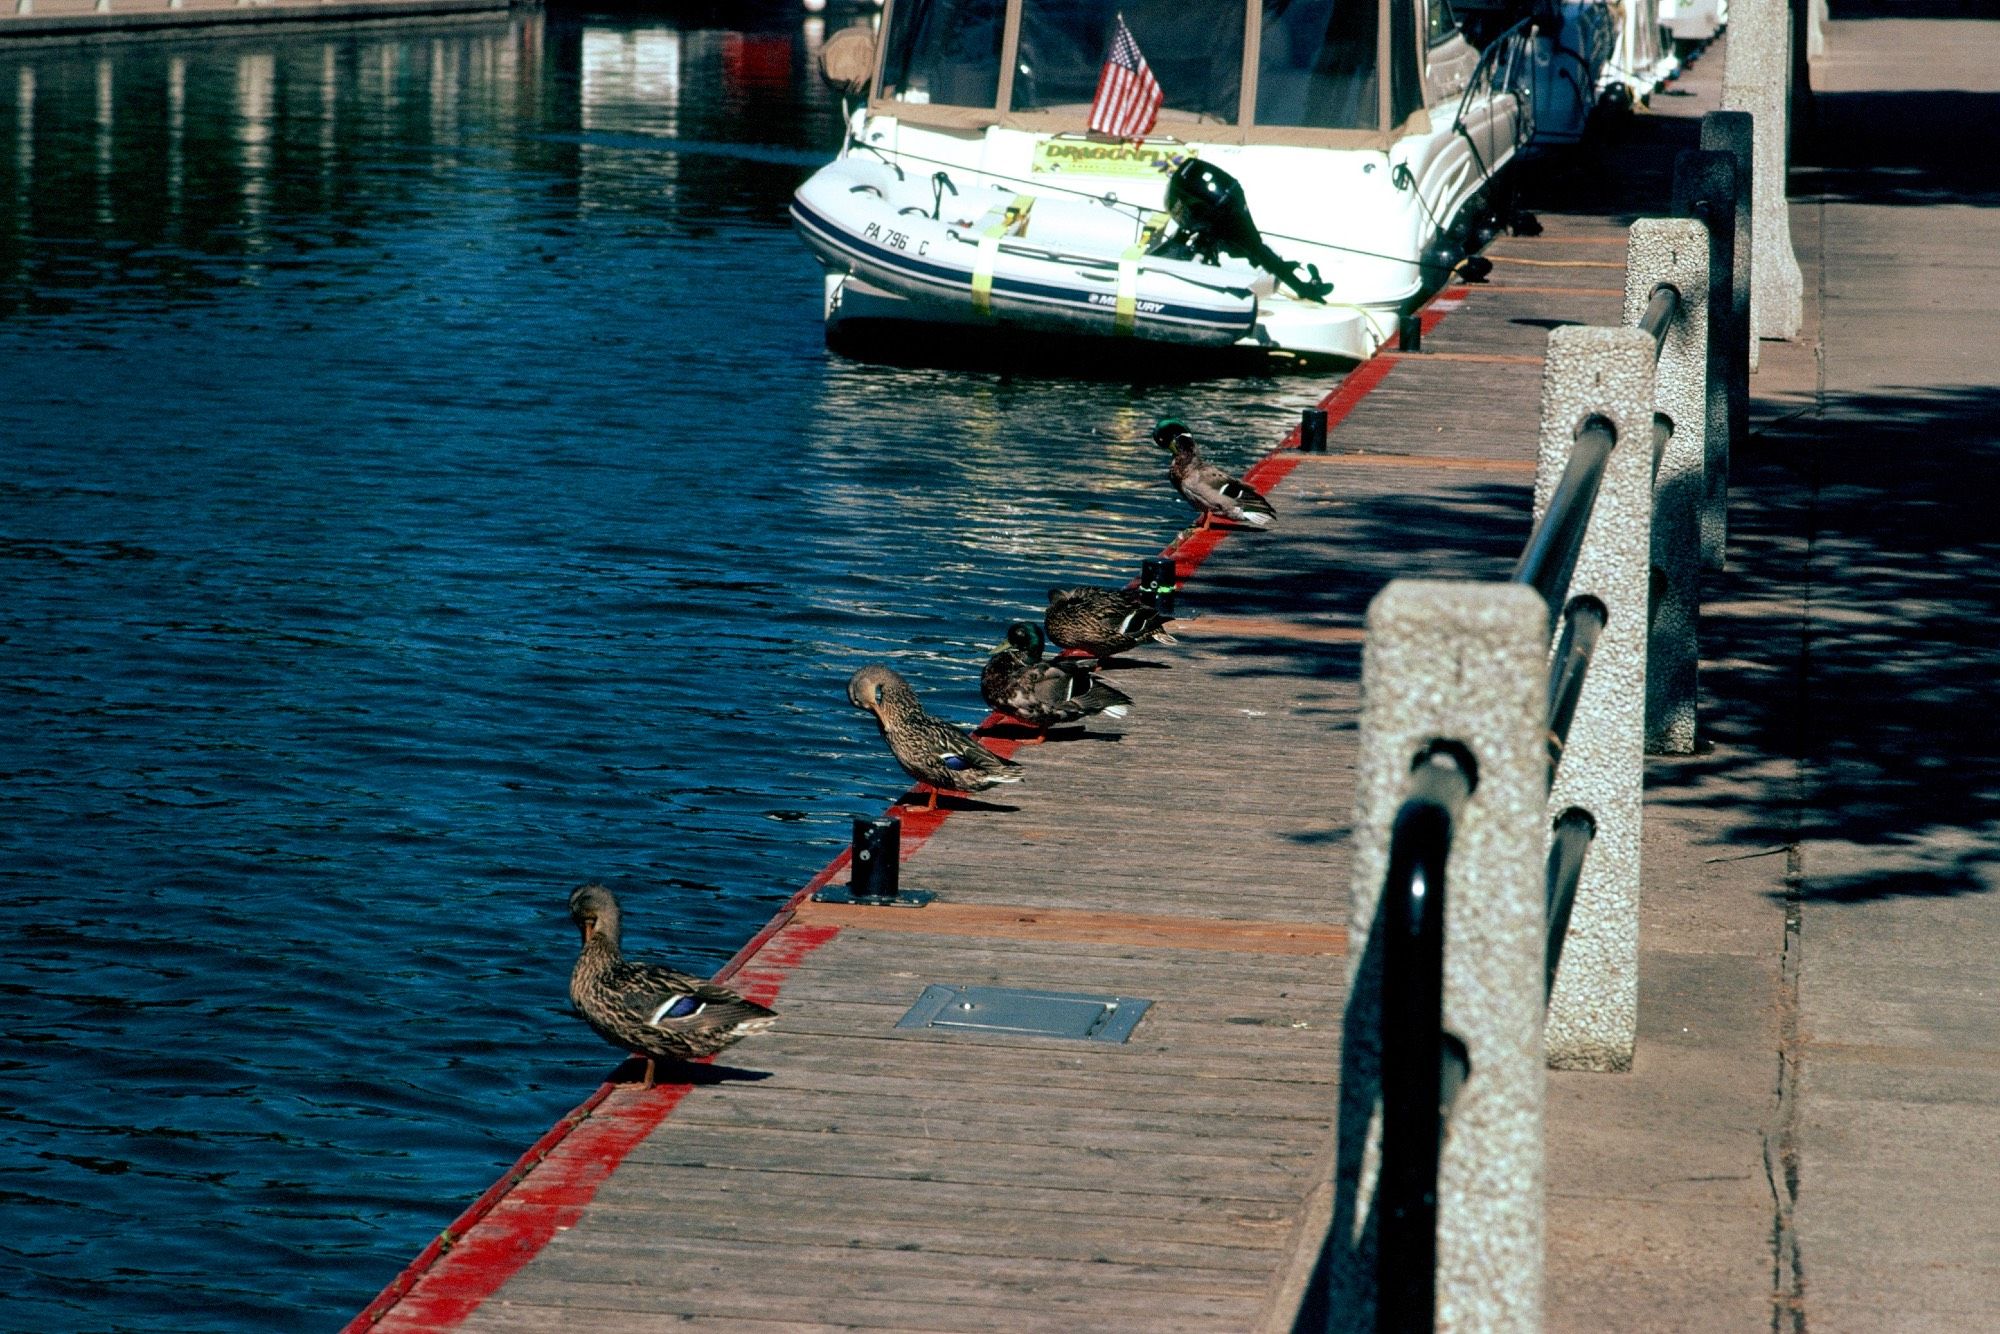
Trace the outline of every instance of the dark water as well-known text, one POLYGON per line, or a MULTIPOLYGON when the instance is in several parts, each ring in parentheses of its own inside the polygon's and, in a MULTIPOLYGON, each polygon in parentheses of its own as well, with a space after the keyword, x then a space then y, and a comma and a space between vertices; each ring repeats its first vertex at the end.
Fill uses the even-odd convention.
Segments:
POLYGON ((808 66, 824 25, 780 5, 752 32, 678 24, 522 19, 427 29, 0 52, 0 892, 8 923, 0 969, 0 1329, 315 1329, 340 1324, 617 1059, 567 1013, 568 888, 601 877, 625 893, 635 946, 709 970, 841 844, 850 813, 879 811, 904 785, 841 686, 863 661, 893 659, 945 714, 974 719, 984 650, 1056 580, 1122 580, 1185 520, 1144 432, 1170 410, 1211 426, 1232 464, 1262 450, 1324 383, 1248 381, 1146 388, 868 366, 831 357, 821 343, 818 271, 783 219, 788 192, 837 141, 837 112, 808 66))

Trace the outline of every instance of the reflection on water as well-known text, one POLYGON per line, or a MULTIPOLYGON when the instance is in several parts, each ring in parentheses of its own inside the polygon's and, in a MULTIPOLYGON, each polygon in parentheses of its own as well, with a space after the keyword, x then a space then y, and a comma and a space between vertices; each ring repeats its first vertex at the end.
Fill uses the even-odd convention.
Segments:
POLYGON ((0 902, 18 926, 0 947, 10 1017, 0 1042, 0 1182, 11 1224, 0 1254, 0 1328, 320 1329, 354 1310, 614 1062, 566 1010, 568 888, 601 877, 626 894, 635 942, 699 968, 717 965, 902 782, 841 683, 864 660, 893 658, 943 713, 977 718, 976 670, 1003 627, 1056 582, 1124 579, 1186 519, 1146 436, 1156 416, 1179 411, 1210 427, 1223 462, 1243 463, 1325 387, 1314 383, 1145 388, 868 366, 829 357, 821 343, 819 272, 784 221, 790 191, 838 139, 838 108, 808 64, 828 22, 781 8, 759 27, 494 21, 416 29, 0 53, 0 511, 6 733, 0 736, 0 902))

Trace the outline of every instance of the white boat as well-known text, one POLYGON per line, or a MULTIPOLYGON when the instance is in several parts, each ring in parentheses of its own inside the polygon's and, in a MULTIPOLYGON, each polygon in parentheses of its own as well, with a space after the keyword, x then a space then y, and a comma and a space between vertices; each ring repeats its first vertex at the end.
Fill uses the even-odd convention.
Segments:
POLYGON ((1542 12, 1533 41, 1534 75, 1532 85, 1535 146, 1548 148, 1580 141, 1591 114, 1600 106, 1623 112, 1643 103, 1681 70, 1680 44, 1696 45, 1715 36, 1726 13, 1726 0, 1563 0, 1542 12))
POLYGON ((1728 0, 1659 0, 1659 21, 1669 36, 1677 43, 1691 45, 1710 41, 1726 26, 1728 17, 1728 0))
POLYGON ((1678 73, 1680 66, 1673 36, 1664 25, 1662 11, 1667 0, 1625 0, 1609 7, 1616 27, 1616 45, 1601 77, 1600 96, 1625 106, 1646 102, 1659 87, 1678 73))
POLYGON ((1608 5, 1587 0, 1568 0, 1556 10, 1555 21, 1538 28, 1533 40, 1532 104, 1534 111, 1533 146, 1544 149, 1579 143, 1602 96, 1604 71, 1613 59, 1624 24, 1608 5))
POLYGON ((841 156, 799 188, 793 221, 825 266, 828 335, 860 322, 979 326, 1202 346, 1238 346, 1357 360, 1374 353, 1417 297, 1438 286, 1461 256, 1532 131, 1530 25, 1475 24, 1494 35, 1477 46, 1442 0, 889 0, 879 36, 859 60, 849 37, 847 88, 867 100, 851 112, 841 156), (1114 28, 1122 17, 1164 94, 1155 125, 1140 142, 1089 133, 1088 113, 1114 28))

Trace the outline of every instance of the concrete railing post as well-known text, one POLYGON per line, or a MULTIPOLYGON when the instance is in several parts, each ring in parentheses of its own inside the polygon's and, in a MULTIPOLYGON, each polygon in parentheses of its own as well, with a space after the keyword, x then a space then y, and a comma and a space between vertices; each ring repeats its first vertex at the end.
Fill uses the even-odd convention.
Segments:
POLYGON ((1792 339, 1803 323, 1803 279, 1791 239, 1787 199, 1788 134, 1791 25, 1785 0, 1738 0, 1731 6, 1730 31, 1722 97, 1724 108, 1749 112, 1753 122, 1751 321, 1753 338, 1792 339))
POLYGON ((1656 287, 1668 285, 1680 294, 1679 314, 1668 327, 1660 347, 1655 377, 1654 405, 1656 428, 1669 433, 1654 476, 1651 557, 1656 592, 1649 610, 1650 628, 1646 674, 1645 747, 1651 753, 1690 754, 1695 748, 1702 513, 1704 509, 1709 355, 1709 235, 1701 222, 1691 219, 1640 219, 1629 228, 1624 315, 1627 323, 1636 325, 1656 287))
POLYGON ((1736 349, 1730 341, 1734 306, 1736 174, 1733 156, 1722 151, 1690 151, 1677 155, 1673 183, 1673 215, 1696 219, 1706 227, 1709 235, 1707 313, 1709 322, 1704 415, 1703 467, 1704 477, 1700 519, 1700 549, 1703 568, 1715 570, 1726 568, 1728 522, 1727 507, 1731 441, 1732 377, 1736 370, 1736 349))
POLYGON ((1608 419, 1617 433, 1569 589, 1570 599, 1591 596, 1608 612, 1572 723, 1547 809, 1581 808, 1593 818, 1597 830, 1577 893, 1548 1017, 1547 1056, 1552 1067, 1610 1071, 1630 1068, 1636 1035, 1640 857, 1652 496, 1652 427, 1655 367, 1653 339, 1636 328, 1566 327, 1550 332, 1544 373, 1541 446, 1536 479, 1535 518, 1539 521, 1566 466, 1579 427, 1593 415, 1608 419))
POLYGON ((1436 1329, 1534 1332, 1542 1318, 1545 1066, 1542 1048, 1547 814, 1545 716, 1550 624, 1546 605, 1532 589, 1517 585, 1395 580, 1370 605, 1364 654, 1350 945, 1350 991, 1345 1023, 1332 1270, 1332 1328, 1374 1331, 1374 1200, 1379 1143, 1381 945, 1374 931, 1388 865, 1390 829, 1418 754, 1433 740, 1457 741, 1474 757, 1477 781, 1456 827, 1446 873, 1445 1027, 1466 1045, 1471 1075, 1453 1107, 1438 1182, 1436 1329))

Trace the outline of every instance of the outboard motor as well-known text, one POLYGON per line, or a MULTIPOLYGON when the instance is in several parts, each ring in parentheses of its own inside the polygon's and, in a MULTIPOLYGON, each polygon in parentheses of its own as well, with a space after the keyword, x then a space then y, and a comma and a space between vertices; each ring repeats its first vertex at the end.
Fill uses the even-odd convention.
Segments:
POLYGON ((1210 264, 1218 263, 1218 251, 1246 259, 1305 300, 1322 301, 1334 285, 1321 280, 1316 266, 1304 265, 1282 259, 1264 241, 1251 216, 1240 182, 1215 164, 1188 157, 1175 168, 1166 187, 1166 210, 1175 227, 1151 251, 1172 258, 1196 257, 1210 264))

